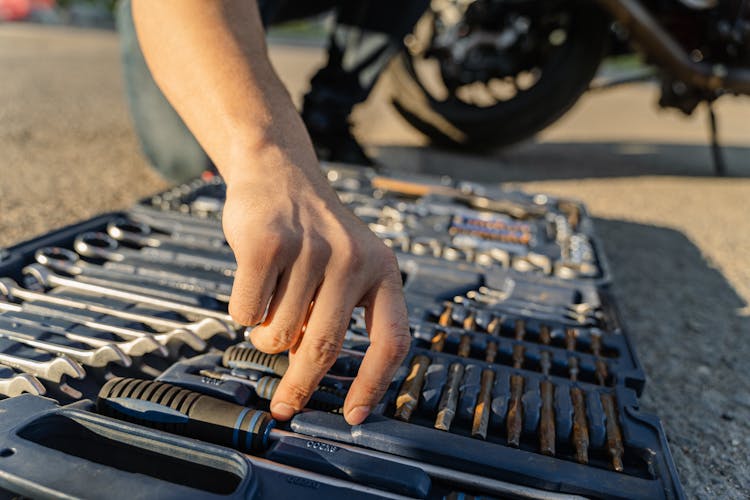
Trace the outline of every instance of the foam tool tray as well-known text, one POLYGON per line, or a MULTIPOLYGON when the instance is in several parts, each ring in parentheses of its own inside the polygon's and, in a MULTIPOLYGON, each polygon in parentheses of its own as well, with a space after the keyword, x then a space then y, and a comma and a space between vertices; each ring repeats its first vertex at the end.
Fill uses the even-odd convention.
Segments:
MULTIPOLYGON (((585 207, 576 201, 501 189, 485 185, 432 177, 376 174, 374 170, 327 165, 325 169, 328 177, 343 202, 389 245, 397 251, 427 256, 440 260, 470 262, 483 267, 511 268, 523 272, 554 276, 568 280, 591 280, 601 284, 609 282, 610 274, 585 207)), ((160 210, 190 214, 211 219, 219 217, 225 193, 221 179, 210 175, 143 200, 143 205, 160 210)))

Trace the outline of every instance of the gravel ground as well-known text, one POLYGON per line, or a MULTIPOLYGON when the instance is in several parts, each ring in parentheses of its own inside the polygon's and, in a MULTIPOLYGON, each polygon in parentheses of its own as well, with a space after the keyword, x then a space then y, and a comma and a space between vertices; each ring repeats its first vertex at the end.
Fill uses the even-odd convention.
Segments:
MULTIPOLYGON (((720 102, 719 112, 732 178, 712 178, 703 117, 692 120, 654 111, 655 91, 651 86, 636 86, 588 95, 563 119, 534 142, 486 157, 463 155, 421 147, 425 141, 397 118, 387 104, 388 82, 384 80, 368 103, 357 110, 358 135, 371 146, 383 164, 414 171, 452 175, 476 181, 514 183, 525 189, 575 197, 587 203, 594 217, 614 274, 614 291, 649 379, 642 400, 642 410, 661 416, 681 478, 689 498, 747 498, 750 494, 750 380, 744 367, 750 357, 750 222, 750 126, 750 99, 720 102)), ((124 105, 116 39, 113 33, 5 24, 0 29, 0 245, 7 245, 103 211, 119 209, 167 185, 143 163, 124 105)), ((309 73, 321 60, 320 50, 273 46, 271 51, 279 72, 296 98, 304 90, 309 73)))

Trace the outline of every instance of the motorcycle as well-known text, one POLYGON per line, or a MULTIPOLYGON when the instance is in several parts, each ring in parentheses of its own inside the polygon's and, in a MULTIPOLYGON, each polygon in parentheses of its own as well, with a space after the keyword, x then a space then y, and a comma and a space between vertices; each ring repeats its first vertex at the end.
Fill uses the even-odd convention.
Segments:
POLYGON ((725 94, 750 94, 750 3, 746 0, 551 0, 433 0, 390 70, 394 87, 393 104, 409 123, 438 144, 482 149, 508 145, 529 138, 561 117, 590 86, 600 64, 608 56, 638 53, 654 68, 661 85, 660 106, 676 108, 689 115, 702 103, 708 103, 712 127, 714 160, 718 175, 724 172, 716 135, 716 121, 710 104, 725 94))

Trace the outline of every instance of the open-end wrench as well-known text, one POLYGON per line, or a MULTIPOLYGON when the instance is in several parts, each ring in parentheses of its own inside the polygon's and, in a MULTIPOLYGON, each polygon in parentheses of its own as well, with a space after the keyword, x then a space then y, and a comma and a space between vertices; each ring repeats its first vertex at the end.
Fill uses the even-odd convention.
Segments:
POLYGON ((148 225, 141 222, 128 220, 124 218, 119 218, 110 222, 107 226, 107 233, 116 240, 136 245, 142 247, 151 247, 164 248, 178 251, 182 249, 191 249, 216 252, 224 254, 231 254, 231 250, 228 246, 224 238, 208 238, 203 236, 179 234, 177 237, 170 234, 155 234, 148 225))
MULTIPOLYGON (((23 269, 24 274, 36 279, 40 284, 48 288, 59 286, 108 297, 125 300, 134 303, 138 303, 170 311, 175 311, 188 316, 203 318, 207 317, 219 319, 234 328, 239 328, 229 314, 213 310, 155 297, 145 294, 131 292, 82 282, 75 279, 63 277, 38 264, 31 264, 23 269)), ((111 284, 116 287, 116 282, 111 284)))
POLYGON ((0 364, 0 395, 7 397, 14 397, 24 393, 36 395, 44 395, 46 391, 44 385, 33 376, 25 373, 17 373, 11 368, 0 364))
MULTIPOLYGON (((111 363, 117 363, 129 367, 133 362, 116 346, 111 344, 89 350, 82 349, 61 343, 55 342, 55 335, 51 332, 45 332, 43 328, 36 328, 8 319, 7 321, 0 318, 0 337, 57 355, 64 354, 85 366, 96 367, 103 367, 111 363), (46 337, 45 341, 40 339, 46 337)), ((65 342, 65 337, 57 336, 60 341, 65 342)))
POLYGON ((118 309, 99 304, 93 301, 89 302, 59 295, 36 292, 22 288, 9 278, 1 278, 0 283, 0 295, 4 295, 11 299, 26 301, 26 306, 31 306, 30 302, 51 304, 71 309, 105 315, 141 323, 163 333, 175 330, 186 330, 193 333, 203 340, 209 340, 217 335, 233 340, 236 338, 236 333, 224 322, 215 318, 204 318, 194 322, 185 322, 118 309))
MULTIPOLYGON (((66 376, 78 379, 83 379, 86 373, 81 365, 65 355, 54 356, 47 353, 47 358, 41 361, 11 354, 6 354, 4 348, 0 352, 0 364, 6 365, 19 371, 27 373, 40 379, 60 384, 66 376)), ((15 342, 0 340, 0 349, 7 346, 1 344, 12 343, 17 346, 15 342)))
POLYGON ((113 340, 82 334, 69 332, 52 322, 48 313, 40 308, 38 314, 35 309, 30 311, 21 305, 4 302, 0 302, 0 311, 5 311, 0 317, 0 321, 7 315, 9 319, 24 324, 43 327, 49 333, 64 337, 72 341, 88 345, 96 348, 114 345, 128 357, 138 357, 155 352, 165 357, 168 353, 167 349, 151 337, 136 338, 132 340, 113 340))
POLYGON ((147 207, 140 205, 136 205, 128 211, 128 218, 132 220, 144 223, 153 228, 173 234, 178 233, 187 234, 218 239, 224 237, 219 220, 201 219, 174 212, 166 212, 147 207))
POLYGON ((218 256, 213 252, 204 252, 193 250, 176 251, 150 247, 146 247, 136 250, 125 248, 121 248, 115 240, 105 233, 87 232, 78 236, 74 243, 74 249, 83 256, 107 260, 122 261, 129 259, 149 260, 160 263, 175 263, 183 266, 214 270, 221 272, 236 270, 236 263, 233 255, 218 256))
POLYGON ((85 262, 73 251, 59 247, 42 247, 35 252, 35 260, 39 263, 59 272, 81 277, 85 281, 98 284, 103 280, 117 280, 121 288, 139 291, 145 287, 152 290, 159 290, 159 295, 200 305, 201 299, 192 295, 202 295, 223 302, 228 302, 231 294, 231 285, 219 284, 215 282, 190 280, 181 275, 164 273, 134 274, 129 272, 105 268, 85 262), (180 292, 187 292, 189 295, 180 292))

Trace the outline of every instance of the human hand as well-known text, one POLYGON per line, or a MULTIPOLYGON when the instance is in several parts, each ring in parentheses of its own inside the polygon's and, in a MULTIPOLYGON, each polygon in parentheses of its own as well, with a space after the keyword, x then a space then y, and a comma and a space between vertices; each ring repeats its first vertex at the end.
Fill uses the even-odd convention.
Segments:
POLYGON ((352 426, 361 423, 383 396, 408 350, 410 340, 400 272, 394 254, 355 216, 341 204, 314 161, 291 161, 287 152, 272 148, 263 155, 264 172, 247 173, 241 180, 227 181, 227 196, 223 217, 224 232, 237 260, 237 269, 229 309, 233 319, 244 325, 256 325, 261 321, 268 303, 266 319, 251 331, 250 339, 255 347, 270 354, 289 350, 290 365, 271 401, 271 412, 276 419, 285 420, 304 407, 322 378, 337 359, 354 307, 363 306, 371 343, 345 401, 344 416, 352 426))

